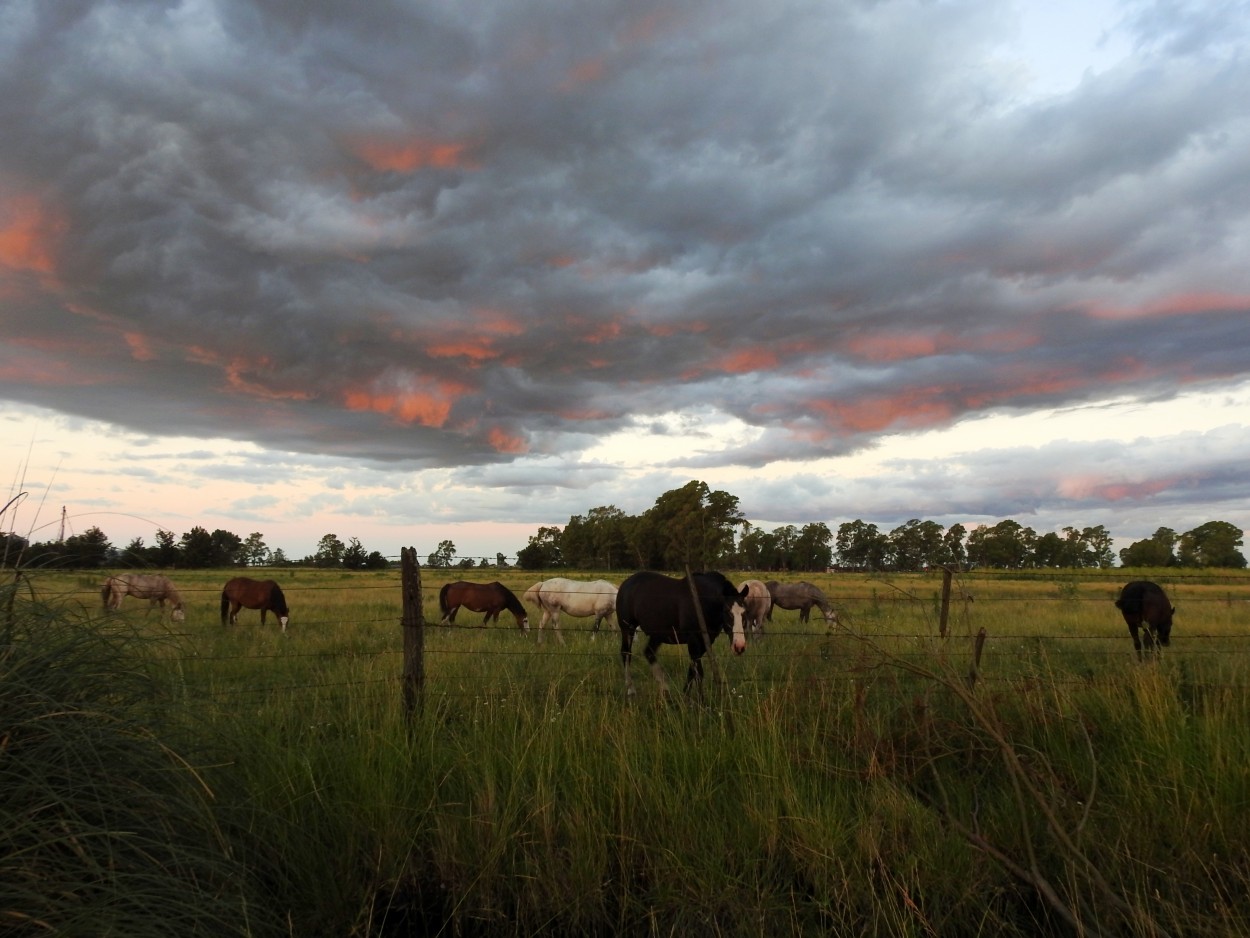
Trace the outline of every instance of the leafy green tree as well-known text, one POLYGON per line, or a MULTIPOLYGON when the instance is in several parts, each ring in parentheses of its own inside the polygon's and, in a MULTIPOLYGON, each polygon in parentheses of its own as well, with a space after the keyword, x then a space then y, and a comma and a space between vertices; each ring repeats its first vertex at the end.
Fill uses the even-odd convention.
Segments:
POLYGON ((384 555, 377 551, 371 551, 365 559, 363 565, 365 569, 375 570, 380 569, 385 569, 390 566, 390 562, 384 555))
POLYGON ((111 545, 105 533, 99 527, 93 526, 81 534, 67 538, 64 545, 63 558, 70 566, 88 569, 102 568, 108 564, 111 549, 111 545))
POLYGON ((363 569, 368 555, 358 539, 352 536, 342 555, 341 562, 342 566, 347 569, 363 569))
POLYGON ((748 523, 744 523, 744 532, 738 544, 739 564, 746 570, 772 570, 774 559, 777 553, 777 537, 773 534, 752 526, 748 523))
POLYGON ((967 554, 965 546, 967 531, 962 524, 956 523, 948 528, 942 537, 942 547, 939 557, 939 563, 952 565, 961 568, 967 564, 967 554))
POLYGON ((857 519, 851 522, 846 522, 839 526, 835 541, 836 548, 840 563, 851 568, 863 570, 880 570, 885 568, 889 549, 889 542, 887 537, 881 534, 876 525, 857 519))
POLYGON ((553 569, 562 566, 562 530, 554 526, 541 526, 535 535, 531 536, 526 546, 517 553, 517 567, 526 570, 534 570, 553 569))
POLYGON ((212 535, 203 526, 193 526, 190 531, 182 535, 179 550, 181 563, 184 567, 198 569, 214 567, 215 549, 212 535))
POLYGON ((724 491, 712 491, 705 482, 693 480, 682 487, 663 493, 643 516, 638 546, 644 550, 648 559, 646 565, 668 570, 681 570, 688 565, 694 570, 711 569, 733 555, 736 530, 745 520, 738 508, 738 498, 724 491))
POLYGON ((453 542, 449 540, 443 540, 439 544, 436 550, 430 553, 427 557, 426 565, 430 567, 441 568, 450 568, 456 553, 456 548, 453 542))
POLYGON ((1246 567, 1246 559, 1237 548, 1242 546, 1243 530, 1230 523, 1223 521, 1209 521, 1181 535, 1179 542, 1178 559, 1182 566, 1193 567, 1216 567, 1242 569, 1246 567))
POLYGON ((833 551, 831 544, 834 538, 833 532, 823 522, 814 522, 806 525, 800 530, 792 545, 790 569, 817 572, 826 570, 832 565, 833 551))
POLYGON ((1009 518, 991 527, 979 526, 970 533, 968 539, 968 557, 970 561, 984 566, 1008 569, 1022 569, 1031 562, 1037 533, 1009 518))
POLYGON ((268 552, 262 532, 253 532, 244 540, 242 548, 242 559, 245 564, 253 566, 263 564, 268 556, 268 552))
POLYGON ((1169 527, 1159 527, 1150 538, 1133 543, 1119 552, 1121 564, 1126 567, 1167 567, 1176 565, 1175 548, 1180 539, 1180 535, 1169 527))
POLYGON ((179 558, 179 549, 176 536, 173 532, 165 529, 158 529, 155 537, 156 543, 153 560, 156 566, 163 568, 171 568, 177 565, 179 558))
POLYGON ((313 559, 314 565, 324 568, 333 568, 342 566, 346 547, 336 534, 328 533, 321 537, 313 559))
POLYGON ((887 538, 889 550, 890 564, 893 569, 903 571, 917 571, 931 565, 940 563, 943 553, 942 526, 932 521, 921 521, 917 519, 911 519, 907 522, 891 531, 887 538))
POLYGON ((211 566, 232 566, 244 563, 243 552, 243 540, 237 535, 223 529, 215 529, 210 536, 213 549, 213 561, 211 566))

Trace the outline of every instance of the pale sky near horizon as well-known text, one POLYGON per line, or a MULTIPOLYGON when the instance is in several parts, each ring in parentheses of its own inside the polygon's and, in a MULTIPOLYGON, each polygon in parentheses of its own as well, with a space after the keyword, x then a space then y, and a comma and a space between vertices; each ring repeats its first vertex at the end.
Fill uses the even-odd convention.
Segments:
POLYGON ((1012 518, 1040 532, 1104 524, 1120 549, 1164 526, 1182 531, 1215 519, 1250 529, 1250 263, 1249 3, 895 2, 586 3, 575 6, 382 2, 344 14, 334 6, 191 0, 159 7, 108 0, 71 5, 17 0, 0 10, 0 370, 0 465, 26 497, 3 527, 44 541, 68 513, 69 534, 99 525, 117 547, 161 529, 224 528, 303 557, 328 532, 390 555, 411 544, 423 555, 450 538, 461 556, 514 555, 536 530, 605 504, 636 514, 691 478, 738 495, 745 516, 762 527, 864 519, 887 531, 914 517, 970 526, 1012 518))

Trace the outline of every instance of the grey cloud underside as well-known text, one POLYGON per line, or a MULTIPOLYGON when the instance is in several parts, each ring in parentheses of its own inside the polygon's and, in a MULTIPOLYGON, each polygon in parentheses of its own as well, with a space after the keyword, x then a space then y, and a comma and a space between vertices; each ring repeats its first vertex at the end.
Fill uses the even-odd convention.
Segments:
POLYGON ((116 2, 9 5, 0 55, 0 185, 34 194, 60 214, 54 276, 15 271, 5 330, 18 341, 0 359, 25 365, 0 385, 3 396, 158 432, 247 439, 270 448, 424 466, 486 465, 515 459, 491 431, 522 439, 531 455, 572 456, 605 434, 671 413, 705 408, 733 415, 759 431, 752 441, 709 441, 699 466, 746 465, 851 452, 886 432, 923 428, 993 409, 1042 407, 1226 381, 1250 371, 1245 250, 1250 214, 1250 68, 1244 18, 1216 21, 1147 6, 1124 21, 1139 41, 1136 56, 1062 96, 1030 101, 992 52, 1013 24, 999 4, 819 3, 497 5, 413 4, 256 4, 206 1, 171 7, 116 2), (425 420, 347 403, 352 395, 423 394, 447 410, 425 420), (373 160, 360 148, 367 143, 453 148, 406 164, 373 160), (1221 297, 1195 310, 1155 309, 1190 294, 1221 297), (892 341, 927 336, 932 347, 891 353, 892 341), (854 416, 864 402, 898 415, 873 421, 854 416))

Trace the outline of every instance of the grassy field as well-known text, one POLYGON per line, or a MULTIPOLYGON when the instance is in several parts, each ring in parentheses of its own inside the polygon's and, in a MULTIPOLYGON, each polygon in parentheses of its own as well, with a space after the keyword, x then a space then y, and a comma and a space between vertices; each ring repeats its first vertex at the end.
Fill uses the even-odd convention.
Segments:
MULTIPOLYGON (((501 579, 520 596, 534 574, 424 570, 426 681, 422 707, 409 717, 401 704, 400 574, 274 570, 292 608, 288 634, 246 610, 232 629, 219 623, 220 570, 172 573, 187 602, 187 622, 170 627, 129 598, 119 616, 102 613, 98 575, 40 574, 16 593, 19 620, 32 594, 71 626, 132 635, 124 654, 141 658, 155 701, 140 716, 201 790, 212 836, 247 878, 236 933, 310 935, 767 935, 816 932, 868 935, 1250 935, 1250 653, 1250 576, 1158 574, 1178 609, 1172 644, 1156 662, 1139 664, 1113 601, 1126 574, 967 575, 955 580, 947 639, 938 638, 941 576, 808 575, 839 609, 838 628, 782 611, 741 658, 716 642, 701 697, 662 693, 640 657, 634 664, 637 698, 625 700, 617 632, 593 637, 587 620, 565 620, 562 641, 518 633, 507 613, 490 629, 464 610, 456 628, 437 627, 436 588, 449 578, 501 579), (979 630, 987 634, 975 682, 969 676, 979 630)), ((667 646, 660 653, 676 690, 684 683, 685 651, 667 646)))

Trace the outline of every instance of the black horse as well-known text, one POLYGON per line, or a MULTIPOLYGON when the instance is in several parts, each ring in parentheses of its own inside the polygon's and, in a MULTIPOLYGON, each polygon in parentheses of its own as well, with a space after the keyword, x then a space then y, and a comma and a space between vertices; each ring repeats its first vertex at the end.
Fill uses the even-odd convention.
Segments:
POLYGON ((1142 641, 1139 637, 1139 627, 1143 630, 1147 653, 1153 652, 1158 644, 1166 647, 1169 643, 1173 617, 1175 611, 1163 589, 1156 583, 1149 581, 1133 581, 1124 586, 1115 604, 1120 610, 1130 632, 1139 660, 1142 656, 1142 641))
POLYGON ((731 636, 734 652, 741 655, 746 649, 744 622, 746 587, 739 591, 719 572, 705 572, 692 574, 703 620, 701 627, 689 579, 669 577, 658 573, 643 571, 631 575, 618 588, 616 610, 622 638, 621 651, 627 695, 635 694, 630 669, 635 631, 641 629, 648 637, 643 653, 662 689, 667 687, 667 678, 657 660, 657 650, 660 644, 685 644, 691 661, 685 687, 688 692, 692 682, 701 681, 703 673, 701 659, 710 644, 722 631, 731 636))

